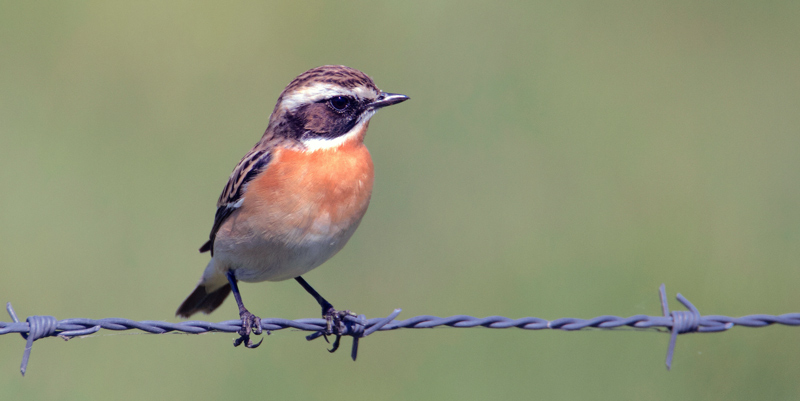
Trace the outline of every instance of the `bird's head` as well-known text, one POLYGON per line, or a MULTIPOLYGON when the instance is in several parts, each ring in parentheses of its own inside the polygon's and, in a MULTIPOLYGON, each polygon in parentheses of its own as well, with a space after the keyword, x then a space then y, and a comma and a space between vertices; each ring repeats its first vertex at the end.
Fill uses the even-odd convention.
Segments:
POLYGON ((282 92, 272 113, 266 134, 290 138, 298 141, 309 151, 336 147, 349 140, 362 140, 370 119, 378 109, 405 101, 409 98, 405 95, 383 92, 377 87, 369 76, 360 71, 344 66, 326 65, 309 70, 295 78, 282 92))

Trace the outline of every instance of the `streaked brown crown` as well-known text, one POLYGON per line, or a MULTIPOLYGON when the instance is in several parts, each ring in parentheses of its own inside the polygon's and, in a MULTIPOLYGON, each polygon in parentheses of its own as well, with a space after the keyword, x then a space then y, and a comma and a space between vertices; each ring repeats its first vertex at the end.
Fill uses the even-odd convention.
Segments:
POLYGON ((323 65, 309 70, 296 77, 284 90, 278 100, 278 104, 286 94, 296 91, 301 88, 311 86, 318 83, 334 84, 347 89, 352 89, 360 86, 372 89, 378 94, 380 91, 371 78, 361 71, 342 65, 323 65))

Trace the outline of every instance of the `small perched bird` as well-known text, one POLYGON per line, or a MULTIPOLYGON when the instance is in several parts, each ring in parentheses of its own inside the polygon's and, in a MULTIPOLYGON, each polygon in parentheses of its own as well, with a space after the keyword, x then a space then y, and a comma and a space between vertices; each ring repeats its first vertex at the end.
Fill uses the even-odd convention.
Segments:
POLYGON ((281 281, 294 278, 322 306, 322 314, 328 323, 325 335, 337 335, 333 350, 338 346, 341 320, 350 311, 337 311, 300 276, 320 265, 341 250, 357 228, 368 207, 373 184, 373 164, 369 153, 363 142, 371 117, 381 108, 408 100, 406 95, 382 92, 367 75, 350 67, 326 65, 309 70, 295 78, 281 93, 262 138, 243 158, 234 169, 217 202, 217 208, 209 240, 200 248, 200 252, 211 251, 211 258, 196 288, 179 307, 176 314, 187 318, 199 311, 211 313, 233 292, 243 325, 233 345, 244 344, 251 349, 262 343, 252 344, 250 333, 261 334, 261 319, 244 308, 237 282, 281 281))

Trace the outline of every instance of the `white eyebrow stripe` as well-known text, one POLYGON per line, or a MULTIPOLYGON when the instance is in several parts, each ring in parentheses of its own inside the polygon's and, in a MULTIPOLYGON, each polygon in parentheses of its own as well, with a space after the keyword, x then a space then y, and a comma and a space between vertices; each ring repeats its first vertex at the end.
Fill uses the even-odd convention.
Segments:
POLYGON ((338 85, 329 83, 314 83, 316 84, 300 88, 290 93, 281 100, 281 106, 288 111, 292 111, 305 104, 311 104, 329 98, 336 96, 352 96, 358 99, 373 98, 378 95, 374 90, 361 86, 348 89, 338 85))

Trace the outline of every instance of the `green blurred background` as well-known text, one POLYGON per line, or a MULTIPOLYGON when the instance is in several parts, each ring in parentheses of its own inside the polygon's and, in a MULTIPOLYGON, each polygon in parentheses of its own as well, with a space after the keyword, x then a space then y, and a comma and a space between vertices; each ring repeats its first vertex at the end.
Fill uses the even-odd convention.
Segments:
MULTIPOLYGON (((656 287, 666 282, 672 307, 675 292, 681 291, 706 314, 800 313, 800 3, 796 2, 333 2, 308 3, 212 2, 3 2, 0 12, 0 302, 11 301, 20 315, 175 320, 174 310, 194 286, 209 256, 197 252, 211 227, 216 199, 233 167, 262 134, 279 92, 297 74, 321 64, 345 64, 369 73, 383 90, 407 94, 413 100, 378 113, 366 141, 375 162, 376 178, 371 207, 352 241, 338 256, 304 277, 335 304, 376 318, 403 307, 402 319, 422 314, 559 318, 660 313, 656 287)), ((349 360, 349 338, 341 352, 329 356, 322 340, 306 343, 301 332, 277 331, 256 351, 232 348, 230 333, 196 336, 105 333, 65 343, 54 338, 37 341, 26 378, 18 372, 24 342, 16 335, 0 337, 0 387, 3 399, 220 399, 224 398, 431 399, 797 399, 800 395, 800 328, 770 327, 680 337, 672 372, 664 370, 667 334, 631 331, 531 332, 518 330, 444 329, 379 333, 363 341, 358 363, 349 360)), ((316 317, 320 309, 295 282, 242 285, 249 308, 263 317, 316 317)), ((238 318, 230 299, 207 319, 219 321, 238 318)))

